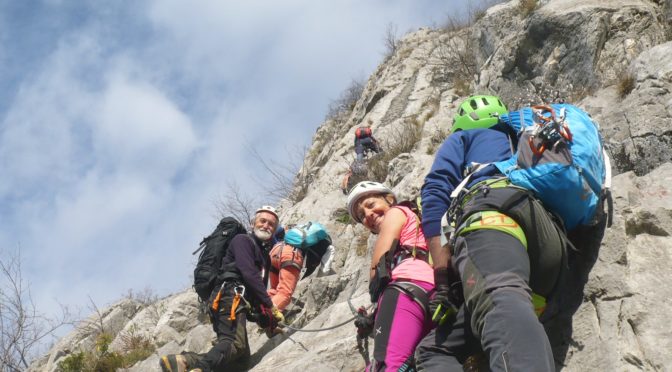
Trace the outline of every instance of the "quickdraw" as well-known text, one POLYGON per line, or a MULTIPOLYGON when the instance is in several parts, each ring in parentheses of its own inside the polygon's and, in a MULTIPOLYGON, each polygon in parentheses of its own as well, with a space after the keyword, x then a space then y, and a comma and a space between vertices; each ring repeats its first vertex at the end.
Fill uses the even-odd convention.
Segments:
POLYGON ((229 320, 235 320, 236 318, 236 311, 241 301, 242 297, 244 301, 245 287, 241 285, 242 286, 237 286, 233 288, 234 292, 234 296, 230 313, 229 320))
POLYGON ((212 310, 216 313, 217 313, 219 309, 219 305, 224 287, 226 282, 224 282, 220 287, 220 288, 211 306, 212 310))

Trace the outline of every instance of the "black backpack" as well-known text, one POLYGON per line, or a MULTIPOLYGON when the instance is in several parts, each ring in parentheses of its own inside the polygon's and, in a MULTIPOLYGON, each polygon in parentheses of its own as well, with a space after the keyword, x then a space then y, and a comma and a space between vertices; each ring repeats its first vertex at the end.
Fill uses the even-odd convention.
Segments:
POLYGON ((222 260, 231 241, 235 235, 246 233, 245 227, 233 217, 224 217, 219 223, 213 232, 202 240, 198 249, 192 253, 195 254, 201 251, 198 261, 194 270, 194 288, 201 300, 207 302, 214 288, 217 284, 217 278, 221 271, 222 260))

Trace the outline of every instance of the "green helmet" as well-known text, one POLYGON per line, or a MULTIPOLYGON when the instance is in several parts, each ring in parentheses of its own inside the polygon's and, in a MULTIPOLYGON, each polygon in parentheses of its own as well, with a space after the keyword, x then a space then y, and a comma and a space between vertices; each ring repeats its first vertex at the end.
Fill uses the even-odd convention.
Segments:
POLYGON ((453 125, 451 129, 451 133, 461 130, 467 130, 479 128, 488 128, 494 125, 498 122, 497 116, 508 112, 507 108, 497 96, 491 96, 479 95, 470 97, 461 103, 457 114, 454 118, 453 125))

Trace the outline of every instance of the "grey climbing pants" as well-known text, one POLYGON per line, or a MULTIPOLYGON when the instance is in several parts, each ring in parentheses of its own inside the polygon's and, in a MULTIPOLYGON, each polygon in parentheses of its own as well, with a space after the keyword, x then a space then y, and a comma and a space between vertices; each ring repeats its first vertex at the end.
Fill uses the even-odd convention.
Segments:
POLYGON ((524 246, 514 237, 504 232, 493 230, 478 230, 457 239, 456 254, 454 261, 460 272, 465 296, 465 303, 458 313, 455 322, 437 327, 423 339, 416 350, 416 365, 419 371, 462 371, 462 365, 466 358, 482 349, 488 357, 491 371, 554 371, 553 353, 543 327, 538 320, 531 302, 531 290, 528 284, 530 272, 529 261, 524 246))

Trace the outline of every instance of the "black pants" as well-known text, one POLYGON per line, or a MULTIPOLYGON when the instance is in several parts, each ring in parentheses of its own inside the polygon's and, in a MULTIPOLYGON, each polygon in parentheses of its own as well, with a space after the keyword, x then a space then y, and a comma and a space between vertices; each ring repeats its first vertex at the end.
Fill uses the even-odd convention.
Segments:
MULTIPOLYGON (((233 290, 234 284, 226 284, 223 290, 222 296, 220 300, 218 312, 214 312, 210 307, 210 318, 212 322, 213 328, 217 336, 217 340, 214 346, 205 354, 201 354, 198 363, 190 368, 201 368, 204 372, 213 371, 231 371, 233 364, 237 365, 244 364, 246 360, 250 358, 250 350, 247 336, 246 325, 246 312, 237 312, 235 320, 229 320, 231 308, 233 302, 234 294, 233 290)), ((210 299, 210 305, 218 293, 214 291, 210 299)))
POLYGON ((377 153, 380 151, 378 147, 376 142, 370 137, 365 137, 356 141, 355 147, 355 151, 357 155, 357 160, 362 160, 364 155, 364 151, 367 150, 377 153))

